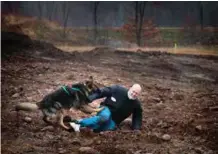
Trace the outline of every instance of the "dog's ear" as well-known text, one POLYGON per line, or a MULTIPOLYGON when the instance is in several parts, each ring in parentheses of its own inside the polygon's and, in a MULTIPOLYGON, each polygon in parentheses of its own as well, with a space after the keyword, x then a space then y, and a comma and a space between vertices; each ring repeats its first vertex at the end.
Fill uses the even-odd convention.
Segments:
POLYGON ((86 86, 91 90, 92 88, 93 90, 93 83, 94 85, 93 77, 91 75, 88 80, 85 81, 86 86))
POLYGON ((90 76, 89 79, 90 84, 94 84, 94 81, 93 76, 90 76))
POLYGON ((98 87, 94 82, 93 76, 90 76, 88 80, 86 82, 86 86, 88 87, 89 91, 93 91, 98 89, 98 87))

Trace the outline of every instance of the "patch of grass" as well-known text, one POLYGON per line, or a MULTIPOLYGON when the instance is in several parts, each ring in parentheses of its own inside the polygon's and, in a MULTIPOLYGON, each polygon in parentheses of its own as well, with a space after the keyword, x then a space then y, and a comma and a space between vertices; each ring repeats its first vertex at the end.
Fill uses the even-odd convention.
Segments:
POLYGON ((218 47, 211 48, 197 47, 181 47, 174 49, 176 48, 162 47, 152 47, 146 48, 140 47, 142 48, 118 48, 118 50, 134 52, 137 52, 139 49, 144 52, 155 51, 160 52, 158 51, 163 52, 167 52, 175 54, 186 54, 203 55, 213 55, 218 56, 218 47))

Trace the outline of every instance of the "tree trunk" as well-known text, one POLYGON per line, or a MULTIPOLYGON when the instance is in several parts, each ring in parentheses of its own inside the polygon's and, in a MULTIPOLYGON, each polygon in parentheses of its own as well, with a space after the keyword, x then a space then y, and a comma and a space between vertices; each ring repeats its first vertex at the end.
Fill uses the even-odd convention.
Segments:
POLYGON ((204 27, 203 22, 203 2, 199 2, 200 4, 200 18, 201 30, 203 30, 203 25, 204 27))
POLYGON ((97 34, 98 36, 97 32, 98 34, 97 27, 97 23, 98 25, 97 20, 97 11, 99 3, 100 2, 94 2, 94 12, 93 16, 94 24, 94 43, 96 46, 97 42, 97 34))
POLYGON ((57 5, 54 1, 54 6, 53 11, 51 17, 53 19, 57 20, 59 18, 57 17, 58 7, 57 5))
POLYGON ((65 39, 66 35, 66 29, 68 20, 69 14, 70 11, 68 2, 64 2, 63 7, 63 13, 64 25, 63 36, 65 39))
POLYGON ((50 21, 52 20, 52 16, 55 8, 55 2, 54 1, 49 3, 51 3, 51 7, 50 5, 51 9, 48 17, 50 21))
POLYGON ((42 16, 42 8, 41 3, 42 2, 38 1, 38 5, 39 15, 39 20, 41 20, 42 16))
POLYGON ((135 19, 136 35, 136 42, 139 47, 141 46, 142 26, 143 26, 144 14, 145 10, 146 2, 135 2, 135 19))
POLYGON ((136 38, 136 42, 139 47, 140 41, 138 28, 138 3, 140 2, 135 2, 135 24, 136 38))

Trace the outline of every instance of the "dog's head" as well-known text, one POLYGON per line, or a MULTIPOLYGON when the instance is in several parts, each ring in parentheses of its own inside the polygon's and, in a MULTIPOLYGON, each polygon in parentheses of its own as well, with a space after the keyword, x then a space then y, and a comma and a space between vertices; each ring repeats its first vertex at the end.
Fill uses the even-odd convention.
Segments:
POLYGON ((98 84, 95 84, 92 76, 90 76, 88 80, 84 81, 83 83, 75 84, 73 86, 74 88, 78 88, 79 90, 80 103, 84 102, 88 103, 89 101, 88 97, 92 94, 99 91, 99 89, 97 85, 98 84))
POLYGON ((86 105, 92 101, 89 98, 90 95, 96 92, 100 92, 98 91, 100 90, 98 86, 94 81, 92 76, 90 76, 88 80, 87 80, 82 83, 77 84, 73 85, 74 88, 78 88, 79 90, 77 94, 75 95, 77 95, 79 99, 80 100, 76 102, 78 103, 74 103, 74 107, 77 108, 81 108, 81 107, 85 109, 83 110, 89 113, 92 112, 96 112, 96 110, 91 110, 90 108, 88 109, 86 105))
POLYGON ((84 84, 87 88, 89 94, 90 94, 97 91, 99 88, 98 86, 94 81, 92 76, 90 76, 88 80, 86 80, 84 84))

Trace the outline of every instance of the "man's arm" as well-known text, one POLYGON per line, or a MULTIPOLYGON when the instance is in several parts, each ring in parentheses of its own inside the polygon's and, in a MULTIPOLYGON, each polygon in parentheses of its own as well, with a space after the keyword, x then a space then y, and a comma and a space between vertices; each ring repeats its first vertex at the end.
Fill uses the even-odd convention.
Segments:
POLYGON ((90 101, 91 102, 96 99, 103 98, 104 97, 108 97, 112 95, 112 91, 110 87, 107 87, 103 88, 99 89, 99 90, 88 97, 90 101))
POLYGON ((140 103, 139 101, 136 107, 133 112, 132 117, 132 128, 133 130, 137 130, 141 129, 142 123, 142 111, 143 111, 141 106, 140 103))

